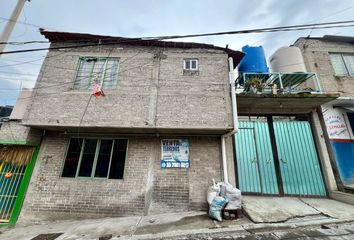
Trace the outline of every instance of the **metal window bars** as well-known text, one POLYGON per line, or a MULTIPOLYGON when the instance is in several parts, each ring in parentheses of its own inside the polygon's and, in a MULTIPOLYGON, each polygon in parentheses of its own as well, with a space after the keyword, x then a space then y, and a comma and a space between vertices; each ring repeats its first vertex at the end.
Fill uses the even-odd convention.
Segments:
POLYGON ((12 214, 19 189, 23 179, 26 168, 25 166, 16 167, 3 161, 0 165, 0 223, 8 223, 12 214))

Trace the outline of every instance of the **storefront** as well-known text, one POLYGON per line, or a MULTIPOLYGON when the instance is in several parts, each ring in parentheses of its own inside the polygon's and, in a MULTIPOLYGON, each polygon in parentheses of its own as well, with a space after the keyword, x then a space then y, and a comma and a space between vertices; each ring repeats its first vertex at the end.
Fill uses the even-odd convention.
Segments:
POLYGON ((328 104, 322 106, 322 112, 327 133, 329 141, 333 151, 333 153, 338 170, 341 181, 345 188, 354 189, 354 99, 342 98, 337 99, 328 104))

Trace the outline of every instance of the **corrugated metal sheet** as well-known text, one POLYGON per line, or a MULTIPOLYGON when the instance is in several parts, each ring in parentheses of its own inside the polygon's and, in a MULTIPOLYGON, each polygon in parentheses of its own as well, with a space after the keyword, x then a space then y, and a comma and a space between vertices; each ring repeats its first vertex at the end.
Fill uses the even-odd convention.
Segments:
POLYGON ((240 122, 240 128, 239 132, 236 136, 236 145, 237 163, 239 187, 242 192, 247 192, 267 194, 278 194, 278 189, 274 165, 274 160, 271 145, 269 131, 267 122, 240 122))
POLYGON ((237 166, 237 175, 240 190, 245 193, 274 194, 279 194, 279 189, 278 182, 283 184, 284 195, 321 196, 326 196, 326 192, 319 163, 310 125, 308 121, 300 121, 294 117, 275 117, 273 123, 274 133, 273 137, 277 145, 272 146, 270 129, 265 117, 259 120, 245 121, 240 121, 240 131, 235 135, 237 166), (275 156, 278 156, 278 169, 280 173, 276 175, 275 156), (275 146, 278 154, 272 153, 275 146))
POLYGON ((285 194, 304 195, 308 195, 325 196, 326 194, 318 159, 312 134, 309 122, 305 121, 292 121, 274 120, 274 129, 281 172, 284 191, 285 194))

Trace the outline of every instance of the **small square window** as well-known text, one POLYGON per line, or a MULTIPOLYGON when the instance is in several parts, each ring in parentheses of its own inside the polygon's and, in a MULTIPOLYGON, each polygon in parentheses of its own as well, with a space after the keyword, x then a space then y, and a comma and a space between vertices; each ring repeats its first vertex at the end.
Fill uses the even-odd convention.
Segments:
POLYGON ((197 71, 198 69, 198 59, 185 59, 184 62, 184 70, 192 70, 197 71))

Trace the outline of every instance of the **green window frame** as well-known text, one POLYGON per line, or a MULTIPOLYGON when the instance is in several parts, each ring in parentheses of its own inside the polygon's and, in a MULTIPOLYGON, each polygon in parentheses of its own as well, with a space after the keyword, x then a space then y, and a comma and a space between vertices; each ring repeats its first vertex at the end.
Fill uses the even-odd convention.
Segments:
POLYGON ((61 174, 61 177, 76 178, 90 178, 113 179, 123 179, 128 146, 128 139, 116 138, 115 139, 109 138, 71 138, 66 151, 64 163, 61 174))
POLYGON ((91 89, 95 83, 99 83, 103 89, 112 89, 116 88, 117 84, 119 66, 119 62, 118 58, 90 57, 80 57, 77 72, 75 77, 73 89, 91 89))

